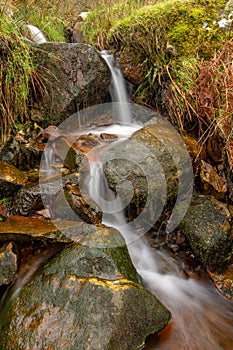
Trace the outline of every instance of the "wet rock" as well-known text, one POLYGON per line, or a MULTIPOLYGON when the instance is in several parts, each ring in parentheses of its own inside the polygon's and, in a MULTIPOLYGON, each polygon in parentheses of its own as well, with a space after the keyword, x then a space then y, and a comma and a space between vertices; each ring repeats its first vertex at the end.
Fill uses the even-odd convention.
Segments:
POLYGON ((36 125, 32 122, 30 122, 28 127, 26 131, 21 130, 13 137, 10 138, 2 148, 0 154, 0 161, 9 163, 13 165, 18 169, 22 171, 26 171, 40 167, 39 166, 41 157, 43 150, 43 145, 39 142, 38 142, 41 129, 36 125))
POLYGON ((118 136, 114 134, 102 133, 100 135, 101 140, 106 141, 112 141, 118 139, 118 136))
POLYGON ((226 197, 226 193, 228 189, 227 186, 227 181, 225 177, 224 173, 220 176, 217 171, 216 167, 208 163, 203 160, 201 160, 200 174, 200 178, 202 182, 203 186, 204 193, 207 194, 215 194, 215 196, 219 199, 223 199, 226 197))
POLYGON ((53 138, 47 142, 45 150, 41 161, 40 168, 44 171, 53 171, 60 168, 61 170, 65 168, 69 170, 69 172, 73 172, 81 166, 87 162, 85 154, 77 147, 76 148, 76 143, 72 141, 61 135, 62 136, 56 137, 53 141, 53 138))
POLYGON ((125 46, 120 50, 119 55, 119 59, 123 76, 128 80, 134 84, 140 84, 144 82, 146 78, 146 66, 142 59, 137 62, 135 62, 135 57, 138 57, 138 51, 136 54, 135 49, 133 46, 127 47, 125 46))
POLYGON ((39 185, 35 185, 37 186, 31 186, 21 189, 14 198, 13 205, 11 212, 12 215, 18 215, 29 216, 33 214, 38 210, 40 210, 44 208, 43 202, 41 196, 41 191, 39 185))
POLYGON ((72 147, 77 150, 79 150, 84 153, 86 153, 90 151, 93 148, 99 145, 100 143, 95 135, 87 134, 89 135, 82 135, 80 136, 73 142, 72 147))
POLYGON ((40 76, 43 76, 43 81, 47 92, 44 96, 43 101, 34 103, 35 114, 43 115, 43 118, 38 117, 38 123, 44 128, 52 124, 57 126, 64 120, 83 108, 103 102, 109 83, 110 77, 110 73, 104 61, 94 48, 86 44, 56 43, 50 42, 37 45, 32 45, 33 59, 36 65, 40 70, 40 76))
POLYGON ((81 220, 90 224, 96 224, 101 223, 102 219, 102 212, 99 207, 88 194, 81 190, 77 186, 71 185, 66 185, 63 191, 59 194, 54 202, 51 207, 53 218, 63 218, 69 220, 76 220, 80 221, 81 220))
MULTIPOLYGON (((18 349, 38 349, 47 348, 59 350, 74 349, 117 349, 126 350, 130 349, 135 350, 141 348, 147 336, 163 328, 170 321, 170 313, 155 297, 141 286, 126 277, 138 280, 136 274, 126 250, 117 253, 118 248, 110 249, 116 242, 115 232, 112 236, 106 235, 94 235, 86 240, 68 247, 47 262, 43 269, 24 285, 5 316, 1 327, 1 346, 3 350, 11 348, 18 349), (94 243, 98 242, 94 248, 88 245, 94 243), (128 264, 125 271, 119 269, 128 264), (130 272, 133 268, 134 276, 130 272)), ((117 236, 120 241, 123 239, 117 236)))
POLYGON ((229 213, 222 205, 218 205, 218 202, 210 196, 206 196, 195 194, 185 217, 181 224, 181 229, 188 240, 191 247, 196 256, 200 258, 204 265, 213 272, 222 272, 230 260, 233 250, 233 237, 232 228, 230 224, 230 217, 229 213))
POLYGON ((181 136, 186 145, 187 148, 191 157, 192 161, 193 168, 195 173, 197 173, 199 170, 199 162, 197 161, 199 158, 206 159, 206 148, 204 144, 200 149, 200 146, 195 138, 187 134, 182 134, 181 136))
POLYGON ((61 131, 58 129, 59 128, 53 125, 48 126, 46 129, 45 128, 42 132, 42 135, 45 140, 51 139, 49 140, 52 141, 56 139, 56 138, 61 136, 61 131))
POLYGON ((0 221, 6 218, 7 218, 8 214, 8 210, 7 207, 1 204, 0 205, 0 221))
MULTIPOLYGON (((192 186, 192 180, 188 183, 192 169, 190 160, 184 143, 177 135, 173 129, 169 127, 163 119, 157 119, 157 123, 146 126, 133 134, 130 139, 118 144, 111 150, 106 158, 104 166, 104 171, 108 184, 109 188, 120 196, 125 210, 125 215, 130 221, 136 217, 140 217, 140 225, 142 224, 149 230, 156 222, 163 210, 173 205, 178 193, 178 180, 182 180, 182 186, 184 186, 183 195, 189 192, 192 186)), ((183 202, 181 199, 179 203, 181 206, 176 216, 182 216, 182 208, 183 202)))
POLYGON ((233 264, 231 264, 227 267, 226 271, 225 269, 222 273, 214 273, 210 271, 208 271, 209 276, 210 276, 214 283, 217 289, 227 298, 233 300, 233 264))
POLYGON ((20 171, 12 165, 9 164, 5 162, 0 162, 0 199, 11 196, 26 183, 27 179, 27 177, 20 171))
POLYGON ((61 137, 55 139, 55 140, 52 145, 53 145, 54 152, 56 157, 60 158, 60 160, 62 163, 62 165, 69 169, 71 171, 75 170, 77 168, 76 159, 76 154, 75 150, 71 147, 71 143, 64 137, 61 136, 61 137))
MULTIPOLYGON (((42 217, 38 218, 34 217, 12 216, 4 222, 0 222, 0 242, 10 241, 21 242, 29 242, 38 240, 41 241, 60 242, 62 243, 79 242, 81 238, 85 237, 96 231, 99 237, 103 234, 102 240, 109 236, 112 242, 115 238, 116 240, 115 244, 119 246, 118 238, 119 234, 116 230, 107 228, 103 225, 93 225, 82 222, 67 220, 47 220, 42 217), (110 230, 110 234, 108 234, 108 230, 110 230)), ((121 238, 121 246, 123 243, 123 238, 121 238)), ((98 244, 94 242, 93 245, 98 244)), ((98 242, 99 245, 102 242, 98 242)))
MULTIPOLYGON (((45 207, 44 206, 42 198, 42 191, 39 185, 39 184, 31 186, 30 185, 25 187, 20 190, 19 190, 14 199, 13 204, 11 211, 11 215, 17 215, 28 216, 33 215, 36 211, 41 210, 45 207)), ((53 200, 54 196, 58 193, 54 192, 53 193, 52 187, 46 186, 47 193, 46 194, 44 190, 43 193, 43 197, 48 196, 49 200, 53 200)))
POLYGON ((82 235, 86 235, 94 230, 95 226, 89 225, 82 222, 75 222, 63 220, 58 222, 44 219, 45 218, 40 218, 17 216, 12 216, 4 222, 0 222, 0 241, 15 241, 21 242, 25 241, 29 242, 32 240, 49 240, 55 242, 67 242, 78 241, 82 235))
POLYGON ((9 284, 15 280, 16 274, 18 266, 18 262, 17 255, 13 250, 13 244, 11 243, 6 243, 0 250, 0 286, 9 284))

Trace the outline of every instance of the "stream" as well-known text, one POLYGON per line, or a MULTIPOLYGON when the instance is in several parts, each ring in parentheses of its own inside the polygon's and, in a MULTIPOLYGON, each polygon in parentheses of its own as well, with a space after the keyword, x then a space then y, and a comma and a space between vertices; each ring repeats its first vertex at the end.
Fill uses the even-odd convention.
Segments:
MULTIPOLYGON (((172 322, 162 331, 156 335, 149 337, 145 350, 232 350, 233 338, 233 306, 232 302, 222 297, 209 280, 197 280, 193 278, 185 278, 179 270, 177 262, 168 252, 161 248, 157 249, 151 247, 145 236, 147 228, 133 223, 126 222, 121 201, 108 187, 103 171, 103 165, 106 160, 105 154, 117 143, 122 142, 142 126, 142 122, 135 122, 135 118, 142 121, 145 114, 148 121, 153 116, 154 112, 143 108, 141 113, 140 107, 129 105, 123 78, 119 69, 115 66, 111 56, 104 52, 102 54, 112 72, 112 97, 113 101, 111 108, 114 112, 114 118, 108 112, 106 105, 97 106, 92 114, 92 118, 85 117, 85 111, 78 115, 78 134, 93 134, 100 135, 100 133, 114 134, 118 135, 118 140, 95 147, 88 152, 89 164, 89 180, 80 184, 80 188, 88 192, 89 194, 100 207, 103 212, 103 224, 117 228, 122 234, 125 239, 133 263, 142 278, 144 286, 159 298, 172 313, 172 322), (85 125, 95 120, 96 115, 97 122, 93 122, 94 127, 85 129, 85 125), (104 116, 101 127, 96 127, 100 121, 100 116, 104 116), (116 122, 106 126, 110 115, 110 119, 116 122)), ((71 135, 76 136, 75 129, 69 126, 77 124, 77 116, 63 123, 61 128, 71 135)))
MULTIPOLYGON (((107 226, 111 226, 117 228, 125 238, 132 261, 143 281, 143 285, 160 299, 163 303, 172 313, 172 322, 166 328, 158 334, 149 338, 145 350, 221 350, 228 350, 232 349, 233 339, 233 307, 232 302, 223 298, 209 281, 201 281, 190 278, 184 278, 178 268, 175 260, 168 252, 163 249, 155 249, 150 246, 147 239, 139 232, 134 230, 133 226, 127 223, 122 212, 121 202, 108 187, 102 171, 102 164, 100 160, 100 154, 109 150, 109 144, 105 147, 101 146, 96 148, 88 154, 90 160, 90 168, 88 188, 86 188, 90 195, 101 208, 103 212, 103 223, 107 226)), ((124 127, 112 126, 112 131, 117 132, 118 136, 124 140, 126 136, 124 127)), ((109 132, 108 128, 105 129, 101 128, 101 132, 109 132)), ((131 132, 135 131, 135 127, 132 127, 131 132)), ((92 129, 92 133, 96 132, 92 129)))
MULTIPOLYGON (((146 120, 153 116, 155 112, 128 104, 123 80, 118 68, 114 64, 107 53, 102 54, 113 74, 113 91, 119 91, 115 95, 115 102, 110 105, 116 114, 114 118, 108 111, 107 104, 88 109, 67 120, 61 124, 60 128, 71 137, 89 133, 98 135, 102 133, 118 135, 118 139, 95 147, 88 152, 89 168, 88 181, 80 182, 80 189, 87 192, 100 207, 103 213, 103 224, 117 228, 124 237, 132 260, 135 267, 142 279, 143 285, 154 294, 171 311, 172 320, 164 330, 148 338, 145 350, 231 350, 233 342, 233 303, 220 295, 212 283, 208 280, 200 280, 183 276, 174 257, 161 247, 153 248, 146 237, 147 227, 140 226, 140 222, 135 224, 127 222, 123 214, 123 209, 120 197, 115 195, 108 187, 103 171, 103 164, 105 156, 112 147, 130 137, 134 132, 142 127, 142 121, 136 123, 134 119, 141 120, 146 113, 146 120), (103 115, 103 120, 99 121, 99 115, 103 115), (103 124, 97 128, 97 124, 103 124)), ((46 169, 48 175, 52 174, 54 158, 52 152, 48 147, 44 154, 46 169)))

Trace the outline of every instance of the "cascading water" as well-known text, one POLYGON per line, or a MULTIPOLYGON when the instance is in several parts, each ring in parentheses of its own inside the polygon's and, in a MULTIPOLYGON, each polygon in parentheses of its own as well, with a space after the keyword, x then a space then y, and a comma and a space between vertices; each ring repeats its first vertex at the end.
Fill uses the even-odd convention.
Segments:
MULTIPOLYGON (((101 208, 103 211, 103 224, 117 228, 125 238, 130 255, 134 265, 141 276, 145 287, 158 297, 167 307, 172 312, 172 322, 167 331, 166 335, 161 334, 151 338, 145 349, 156 350, 230 350, 233 343, 233 314, 232 303, 222 298, 210 283, 197 281, 191 278, 187 279, 181 276, 177 267, 170 256, 165 251, 155 249, 150 247, 146 239, 140 235, 129 226, 124 217, 120 201, 109 189, 103 174, 101 162, 90 161, 90 172, 89 193, 101 208), (164 265, 168 271, 170 272, 164 272, 164 265)), ((92 153, 91 159, 96 159, 94 153, 100 154, 100 149, 96 148, 92 153)), ((107 152, 108 149, 104 150, 102 146, 101 152, 107 152)))
MULTIPOLYGON (((136 231, 127 223, 124 216, 120 199, 109 189, 103 173, 100 155, 109 150, 109 145, 106 149, 102 146, 89 152, 90 160, 90 179, 88 187, 88 191, 90 195, 102 209, 103 213, 103 223, 116 228, 120 231, 126 240, 128 249, 135 267, 142 278, 144 285, 162 301, 172 313, 172 322, 161 334, 151 337, 145 349, 150 350, 231 350, 233 342, 233 310, 232 303, 220 296, 214 287, 207 281, 203 282, 190 278, 184 278, 168 253, 160 249, 158 250, 150 247, 145 237, 138 236, 136 231), (164 264, 167 272, 169 268, 169 273, 164 271, 164 264), (98 161, 94 160, 98 157, 98 161)), ((118 80, 118 76, 112 63, 112 58, 105 53, 104 57, 111 70, 115 87, 120 91, 125 91, 118 85, 123 83, 123 79, 118 80)), ((124 103, 120 107, 119 112, 123 118, 123 123, 130 122, 123 117, 130 114, 124 110, 124 103)), ((123 100, 118 91, 116 95, 119 101, 123 100)), ((125 127, 122 126, 122 133, 125 127)))
POLYGON ((120 68, 116 66, 113 56, 108 54, 106 51, 102 51, 101 54, 108 66, 111 72, 112 78, 112 85, 110 89, 111 96, 113 102, 117 102, 116 107, 117 105, 117 109, 115 112, 119 121, 124 123, 128 123, 132 124, 132 119, 128 96, 127 97, 127 92, 123 77, 120 68))
POLYGON ((39 28, 35 26, 30 24, 26 24, 26 26, 29 30, 31 34, 32 38, 33 41, 39 44, 42 43, 48 42, 47 41, 44 35, 40 30, 39 28))

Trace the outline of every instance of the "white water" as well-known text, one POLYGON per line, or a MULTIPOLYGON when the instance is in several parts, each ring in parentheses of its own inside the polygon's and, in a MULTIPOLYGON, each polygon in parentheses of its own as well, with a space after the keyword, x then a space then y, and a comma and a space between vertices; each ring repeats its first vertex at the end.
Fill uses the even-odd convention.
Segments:
POLYGON ((118 120, 121 122, 127 123, 131 123, 132 125, 132 119, 131 112, 129 104, 129 99, 127 93, 126 88, 122 74, 120 69, 115 64, 113 56, 108 54, 105 50, 100 53, 106 62, 111 72, 112 78, 112 89, 110 89, 111 96, 112 98, 112 102, 118 102, 117 107, 117 111, 114 112, 118 115, 118 120))
POLYGON ((39 28, 35 26, 30 24, 26 24, 26 25, 30 32, 32 37, 32 40, 37 43, 43 43, 47 42, 47 41, 44 35, 39 28))
POLYGON ((55 173, 56 171, 56 169, 54 167, 55 158, 54 156, 54 152, 53 148, 46 147, 43 153, 43 156, 42 156, 40 169, 41 175, 49 176, 55 173))

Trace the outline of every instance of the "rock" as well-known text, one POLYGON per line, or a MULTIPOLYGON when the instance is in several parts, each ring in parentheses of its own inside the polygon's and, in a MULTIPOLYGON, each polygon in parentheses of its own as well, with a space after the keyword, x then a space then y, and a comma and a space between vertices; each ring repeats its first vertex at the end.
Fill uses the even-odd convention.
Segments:
POLYGON ((217 201, 210 196, 206 196, 195 194, 195 195, 184 219, 181 224, 181 229, 188 240, 191 247, 195 255, 200 258, 203 264, 212 272, 222 272, 226 266, 228 264, 233 252, 233 237, 232 228, 230 225, 230 215, 226 214, 226 210, 219 210, 220 206, 217 207, 217 201))
POLYGON ((61 136, 57 138, 52 142, 53 151, 54 149, 54 155, 63 163, 61 164, 70 170, 70 171, 74 171, 77 167, 76 158, 76 153, 74 149, 73 150, 72 145, 65 137, 61 136))
POLYGON ((11 243, 6 243, 0 250, 0 286, 9 284, 15 280, 16 274, 18 266, 18 262, 17 255, 13 250, 13 244, 11 243))
POLYGON ((100 143, 95 135, 89 134, 87 135, 82 135, 80 136, 73 142, 72 147, 77 150, 79 150, 84 153, 86 153, 90 151, 93 148, 99 145, 100 143))
POLYGON ((12 216, 13 215, 18 215, 29 216, 33 214, 38 210, 40 210, 44 208, 43 202, 41 197, 41 193, 39 185, 35 185, 37 186, 30 186, 19 190, 14 199, 13 204, 11 211, 12 216))
POLYGON ((12 165, 9 164, 5 162, 0 162, 0 199, 11 196, 26 183, 27 179, 27 177, 19 170, 12 165))
MULTIPOLYGON (((173 205, 178 193, 178 181, 181 182, 183 197, 192 190, 192 169, 190 159, 184 143, 178 136, 174 129, 169 127, 167 122, 162 119, 158 119, 156 123, 148 125, 136 132, 127 140, 117 145, 109 151, 104 163, 104 171, 108 184, 109 188, 120 196, 123 204, 126 217, 130 221, 138 217, 140 220, 139 225, 144 225, 145 229, 150 229, 156 222, 163 210, 173 205)), ((178 222, 182 216, 184 201, 180 198, 176 221, 178 222)))
POLYGON ((141 348, 147 336, 163 328, 170 321, 170 312, 159 302, 157 298, 138 284, 126 278, 138 279, 126 250, 121 252, 116 249, 100 247, 106 245, 112 246, 115 241, 115 236, 99 236, 95 233, 91 238, 70 246, 66 248, 46 263, 43 269, 36 274, 32 279, 23 286, 19 294, 12 303, 2 323, 1 332, 1 349, 15 348, 13 350, 24 349, 38 349, 47 348, 51 350, 84 349, 97 349, 101 350, 108 349, 135 350, 141 348), (84 244, 95 242, 95 237, 101 246, 91 247, 84 244), (125 271, 119 269, 128 265, 125 271), (130 271, 134 270, 133 277, 130 271))
POLYGON ((52 141, 56 139, 56 138, 61 136, 61 132, 58 127, 54 126, 55 125, 51 125, 49 126, 45 129, 42 131, 42 135, 45 140, 51 139, 49 140, 52 141))
POLYGON ((13 165, 18 169, 22 171, 27 171, 32 169, 39 168, 41 156, 44 148, 44 145, 39 142, 38 141, 42 129, 32 122, 27 123, 27 130, 20 130, 15 136, 10 138, 4 145, 0 153, 0 161, 9 163, 13 165))
POLYGON ((29 242, 33 240, 47 240, 55 242, 67 242, 78 241, 82 235, 88 234, 94 230, 95 226, 90 225, 80 222, 75 222, 63 220, 62 222, 56 222, 56 226, 52 221, 41 218, 28 217, 18 216, 12 216, 4 222, 0 222, 0 241, 15 241, 21 242, 25 241, 29 242))
POLYGON ((101 140, 106 141, 110 141, 117 140, 118 138, 118 136, 114 134, 102 133, 100 135, 101 140))
POLYGON ((4 205, 0 204, 0 221, 3 221, 1 220, 7 218, 8 214, 8 208, 4 205))
POLYGON ((43 81, 46 92, 42 102, 35 102, 33 107, 38 115, 43 115, 43 118, 38 118, 38 123, 44 128, 52 124, 57 126, 64 120, 82 108, 101 103, 106 93, 110 79, 110 75, 108 67, 102 58, 94 48, 86 44, 56 43, 51 42, 38 45, 32 45, 33 59, 35 65, 39 67, 40 72, 40 76, 43 76, 43 81))
POLYGON ((46 196, 50 199, 48 200, 53 200, 55 196, 58 192, 59 190, 54 189, 54 191, 53 192, 52 186, 46 186, 45 189, 47 190, 46 192, 41 189, 39 185, 39 184, 35 185, 30 185, 26 186, 20 190, 18 192, 14 198, 13 205, 11 210, 11 214, 13 215, 17 215, 28 216, 33 215, 36 211, 41 210, 45 207, 44 206, 42 198, 42 192, 44 197, 46 196))
MULTIPOLYGON (((42 217, 38 218, 32 217, 12 216, 4 222, 0 222, 0 242, 10 241, 21 242, 30 242, 33 240, 56 242, 66 243, 75 242, 79 242, 81 238, 85 237, 96 232, 96 234, 106 240, 107 237, 111 238, 111 243, 115 238, 115 243, 113 244, 119 245, 119 234, 117 230, 111 229, 102 225, 93 225, 82 222, 67 220, 47 220, 42 217)), ((100 242, 93 242, 93 245, 102 243, 100 242)), ((123 239, 122 237, 120 245, 123 245, 123 239)))
POLYGON ((226 270, 225 270, 221 273, 212 272, 208 270, 208 273, 211 278, 213 281, 216 287, 220 292, 222 294, 229 299, 233 300, 233 264, 230 264, 227 268, 226 270))
POLYGON ((126 47, 128 46, 125 46, 120 50, 119 55, 119 59, 122 72, 123 76, 129 81, 134 84, 139 84, 143 83, 146 79, 146 75, 147 73, 146 69, 146 65, 143 61, 138 59, 139 62, 135 62, 135 57, 139 58, 138 57, 138 52, 135 52, 135 48, 132 46, 126 47))
POLYGON ((226 193, 228 189, 227 186, 227 181, 225 177, 224 173, 220 176, 217 171, 216 167, 208 163, 203 160, 201 160, 200 174, 200 178, 202 182, 203 186, 203 190, 205 194, 215 194, 215 196, 219 199, 223 199, 226 197, 226 193))
POLYGON ((75 220, 82 221, 86 222, 90 224, 96 224, 101 223, 102 219, 102 212, 99 207, 88 194, 81 191, 77 186, 71 185, 66 185, 64 191, 60 192, 60 193, 55 200, 52 205, 51 209, 53 218, 63 218, 67 220, 75 220))

